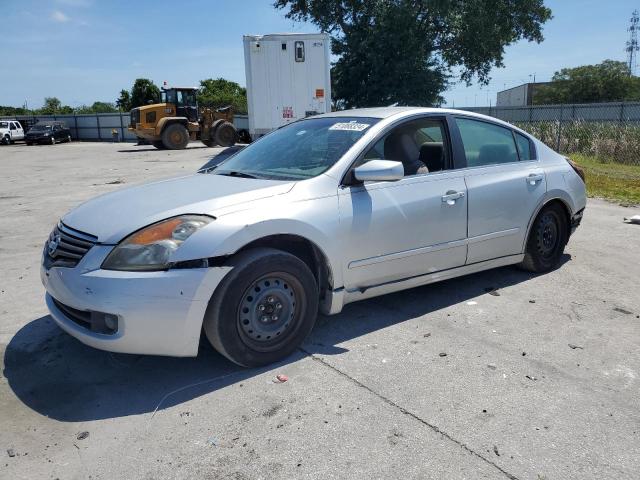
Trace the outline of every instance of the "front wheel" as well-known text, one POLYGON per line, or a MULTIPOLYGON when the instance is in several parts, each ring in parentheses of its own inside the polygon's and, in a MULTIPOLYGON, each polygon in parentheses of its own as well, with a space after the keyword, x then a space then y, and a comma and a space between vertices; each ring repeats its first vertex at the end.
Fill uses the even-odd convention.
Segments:
POLYGON ((228 147, 232 146, 236 143, 237 139, 237 131, 233 124, 229 122, 224 122, 218 126, 215 130, 214 137, 215 142, 219 145, 223 147, 228 147))
POLYGON ((256 367, 272 363, 289 355, 299 346, 313 328, 318 310, 318 288, 315 278, 307 265, 297 257, 283 251, 267 248, 256 248, 239 254, 231 258, 227 264, 233 268, 219 285, 208 306, 204 321, 204 329, 208 339, 215 349, 234 363, 247 367, 256 367))
POLYGON ((51 135, 50 140, 51 145, 55 145, 56 141, 54 136, 52 136, 51 135))
POLYGON ((557 267, 559 264, 568 240, 568 228, 566 214, 560 205, 556 204, 552 204, 542 209, 536 218, 531 228, 524 259, 520 265, 523 269, 538 273, 547 272, 557 267))

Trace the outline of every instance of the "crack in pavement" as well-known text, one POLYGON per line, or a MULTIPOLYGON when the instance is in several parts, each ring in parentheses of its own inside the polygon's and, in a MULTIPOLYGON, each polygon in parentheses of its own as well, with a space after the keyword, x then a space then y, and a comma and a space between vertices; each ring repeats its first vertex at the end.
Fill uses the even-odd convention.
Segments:
POLYGON ((458 440, 442 430, 437 426, 430 423, 422 418, 369 387, 340 369, 332 365, 322 358, 308 351, 302 347, 298 349, 309 356, 315 361, 344 377, 357 386, 364 389, 384 402, 396 409, 401 413, 410 417, 452 442, 470 454, 481 460, 496 469, 504 475, 510 480, 520 480, 516 476, 508 472, 491 460, 487 458, 462 442, 458 440))

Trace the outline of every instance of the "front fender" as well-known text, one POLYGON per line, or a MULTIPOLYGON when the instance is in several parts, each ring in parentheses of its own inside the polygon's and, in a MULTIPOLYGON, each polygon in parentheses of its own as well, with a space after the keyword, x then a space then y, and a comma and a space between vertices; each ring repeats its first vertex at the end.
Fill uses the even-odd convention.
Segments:
POLYGON ((187 240, 171 259, 172 262, 177 262, 232 255, 247 245, 257 240, 274 235, 294 235, 304 238, 316 246, 323 254, 327 260, 332 274, 335 288, 342 286, 342 266, 338 235, 339 229, 339 220, 337 195, 295 202, 263 202, 260 207, 228 214, 219 217, 187 240), (274 216, 274 212, 281 211, 287 215, 274 216))

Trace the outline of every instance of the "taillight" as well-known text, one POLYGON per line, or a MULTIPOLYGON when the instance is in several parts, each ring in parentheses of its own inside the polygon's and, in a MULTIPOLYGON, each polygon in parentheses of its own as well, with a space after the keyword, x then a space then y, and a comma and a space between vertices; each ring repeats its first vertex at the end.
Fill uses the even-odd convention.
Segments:
POLYGON ((568 158, 565 157, 567 161, 573 169, 578 175, 582 180, 582 181, 586 183, 586 175, 584 169, 574 162, 568 158))

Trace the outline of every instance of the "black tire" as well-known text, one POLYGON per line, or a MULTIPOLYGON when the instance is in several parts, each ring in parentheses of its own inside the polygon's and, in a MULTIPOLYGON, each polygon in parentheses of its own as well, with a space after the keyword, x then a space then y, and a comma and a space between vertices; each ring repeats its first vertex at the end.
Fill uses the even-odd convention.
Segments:
POLYGON ((5 136, 4 138, 3 136, 2 143, 5 145, 9 145, 11 142, 11 140, 9 136, 5 136))
POLYGON ((71 135, 69 134, 67 137, 67 142, 70 143, 71 143, 72 139, 71 135))
POLYGON ((566 214, 561 206, 554 203, 542 209, 534 221, 529 236, 525 253, 525 257, 523 261, 519 266, 524 269, 532 272, 541 273, 547 272, 555 268, 559 265, 565 247, 568 241, 568 228, 566 214))
POLYGON ((302 342, 312 330, 318 313, 318 288, 315 278, 307 265, 297 257, 279 250, 268 248, 256 248, 241 253, 228 260, 227 265, 233 267, 217 288, 208 305, 203 324, 207 338, 215 349, 234 363, 247 367, 255 367, 270 364, 291 354, 302 342))
POLYGON ((34 145, 30 142, 25 142, 27 146, 31 146, 34 145))
POLYGON ((214 140, 204 140, 203 138, 202 143, 208 147, 213 147, 217 146, 217 145, 214 140))
POLYGON ((56 140, 54 136, 52 135, 50 138, 50 143, 51 145, 55 145, 56 144, 56 140))
POLYGON ((162 150, 166 149, 162 141, 153 141, 152 144, 155 148, 162 150))
POLYGON ((236 143, 238 136, 237 131, 233 124, 228 122, 224 122, 217 127, 215 131, 214 136, 215 142, 219 145, 223 147, 228 147, 232 146, 236 143))
POLYGON ((187 128, 182 125, 177 123, 173 123, 165 128, 162 134, 162 142, 167 149, 174 150, 184 149, 187 147, 189 140, 189 134, 187 128))

